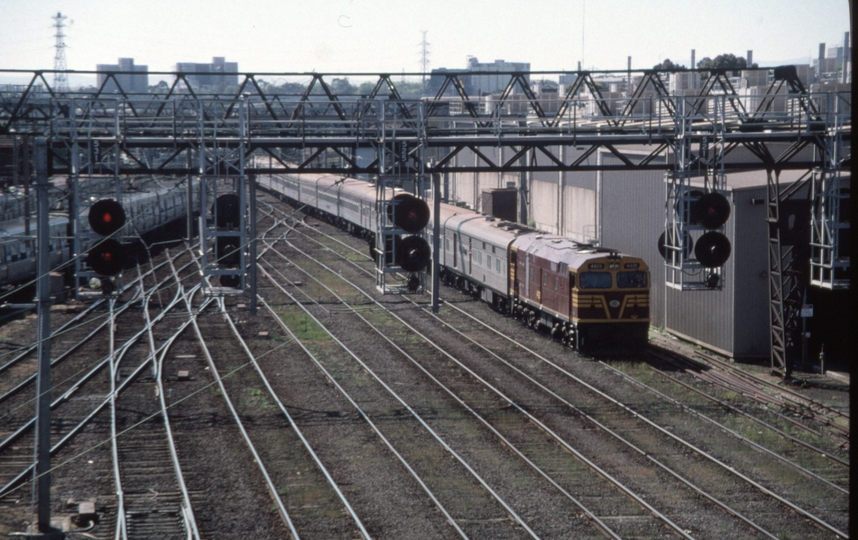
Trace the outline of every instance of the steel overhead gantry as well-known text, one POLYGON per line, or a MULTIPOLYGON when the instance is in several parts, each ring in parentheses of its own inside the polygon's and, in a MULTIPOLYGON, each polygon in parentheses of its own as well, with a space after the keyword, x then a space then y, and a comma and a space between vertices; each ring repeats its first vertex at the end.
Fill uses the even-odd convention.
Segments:
MULTIPOLYGON (((615 170, 661 170, 666 172, 665 267, 668 285, 683 290, 720 286, 718 267, 702 273, 699 257, 685 241, 703 230, 687 218, 700 195, 724 190, 724 176, 732 171, 769 170, 770 276, 785 276, 780 205, 801 190, 779 188, 779 173, 786 170, 815 171, 811 184, 811 254, 805 269, 813 286, 842 289, 850 260, 841 245, 848 224, 840 210, 846 199, 843 172, 851 163, 851 95, 847 93, 809 94, 792 66, 744 70, 742 74, 764 71, 770 83, 762 92, 740 94, 726 71, 687 71, 703 81, 691 95, 670 94, 665 81, 673 72, 635 71, 628 93, 606 93, 603 76, 625 77, 627 72, 509 72, 507 85, 495 98, 476 98, 467 93, 469 72, 434 74, 434 95, 405 97, 388 74, 241 74, 237 87, 204 88, 186 73, 157 73, 173 80, 160 94, 133 94, 125 91, 115 73, 100 87, 89 92, 61 93, 50 87, 44 71, 31 71, 29 84, 0 90, 0 136, 42 135, 48 139, 50 174, 78 174, 74 160, 84 146, 110 147, 115 158, 109 164, 93 162, 92 173, 197 175, 225 156, 242 154, 244 163, 236 175, 321 172, 389 179, 391 162, 385 156, 396 154, 395 164, 413 178, 456 172, 510 172, 615 170), (529 84, 532 77, 552 77, 575 75, 562 97, 547 99, 533 91, 529 84), (376 82, 368 95, 337 94, 329 82, 338 77, 374 78, 376 82), (588 158, 603 149, 619 159, 616 165, 588 165, 588 158), (302 81, 277 87, 263 82, 263 76, 302 81), (467 163, 455 157, 466 151, 476 156, 467 163), (704 178, 703 189, 691 187, 693 177, 704 178), (76 133, 68 127, 73 117, 76 133), (650 151, 641 159, 640 148, 650 151)), ((790 327, 790 284, 771 278, 773 349, 786 340, 781 337, 790 327)), ((773 367, 785 373, 789 362, 773 352, 773 367)))

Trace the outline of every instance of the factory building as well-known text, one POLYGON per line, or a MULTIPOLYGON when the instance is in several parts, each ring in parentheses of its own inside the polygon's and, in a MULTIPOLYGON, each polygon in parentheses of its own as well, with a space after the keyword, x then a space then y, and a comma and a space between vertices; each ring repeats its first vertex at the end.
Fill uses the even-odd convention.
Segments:
POLYGON ((189 84, 194 88, 214 88, 238 85, 238 62, 226 62, 224 57, 213 57, 212 63, 198 63, 182 62, 175 65, 174 71, 183 73, 189 84))
POLYGON ((119 85, 125 93, 146 93, 148 90, 148 66, 144 65, 134 65, 134 58, 119 58, 117 64, 97 64, 97 83, 99 88, 102 88, 102 92, 109 93, 119 92, 119 85), (112 73, 116 73, 112 77, 108 76, 112 73))
MULTIPOLYGON (((509 75, 499 73, 519 72, 523 73, 528 84, 530 84, 530 63, 512 62, 507 62, 501 59, 490 63, 480 63, 476 57, 469 57, 467 69, 451 69, 443 68, 433 69, 431 73, 428 86, 430 93, 437 93, 444 81, 445 76, 449 74, 457 74, 463 83, 465 92, 470 96, 482 96, 502 92, 506 87, 509 81, 509 75)), ((455 90, 452 86, 447 88, 447 92, 455 96, 455 90)))

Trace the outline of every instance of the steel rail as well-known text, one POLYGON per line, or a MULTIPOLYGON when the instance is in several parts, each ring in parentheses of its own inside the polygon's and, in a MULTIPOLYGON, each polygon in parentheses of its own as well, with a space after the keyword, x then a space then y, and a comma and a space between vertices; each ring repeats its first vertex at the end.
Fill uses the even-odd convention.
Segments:
MULTIPOLYGON (((730 391, 737 391, 759 403, 781 406, 790 409, 782 400, 778 400, 773 396, 762 389, 747 381, 740 378, 729 380, 731 372, 713 369, 708 372, 691 369, 685 371, 694 377, 704 381, 713 386, 719 386, 730 391), (738 383, 743 383, 741 387, 738 383)), ((795 419, 785 415, 779 411, 771 410, 770 413, 801 430, 819 437, 840 438, 844 445, 849 445, 848 430, 830 422, 824 424, 835 429, 833 433, 826 435, 795 419)), ((681 368, 696 367, 688 360, 673 354, 668 355, 664 350, 666 360, 675 366, 681 368)), ((803 411, 791 409, 807 418, 803 411)), ((811 416, 810 421, 815 419, 811 416)))
MULTIPOLYGON (((69 329, 73 328, 76 323, 87 316, 105 300, 103 299, 98 299, 83 310, 74 317, 53 331, 51 336, 52 338, 56 335, 60 335, 69 329)), ((21 348, 21 352, 15 357, 8 362, 0 366, 0 374, 22 360, 37 349, 38 345, 38 340, 26 346, 21 348)), ((3 353, 2 357, 10 353, 3 353)))
MULTIPOLYGON (((260 300, 275 321, 305 353, 332 384, 355 409, 359 415, 376 434, 388 449, 399 461, 417 483, 460 536, 464 539, 468 538, 455 520, 418 474, 385 436, 369 416, 357 403, 321 363, 318 359, 282 320, 264 298, 260 296, 260 300)), ((285 290, 265 269, 261 268, 262 272, 275 286, 288 295, 285 290)), ((257 255, 259 260, 268 250, 273 249, 273 245, 284 237, 288 232, 277 239, 257 255)))
MULTIPOLYGON (((401 354, 410 361, 466 410, 476 418, 488 429, 498 437, 505 446, 511 450, 529 466, 577 506, 587 517, 593 521, 600 530, 612 538, 619 539, 620 537, 576 498, 561 486, 530 459, 500 432, 453 392, 419 364, 416 360, 403 350, 355 310, 350 308, 350 311, 356 315, 401 354)), ((333 294, 345 305, 349 306, 347 302, 328 289, 333 294)), ((309 275, 307 271, 301 270, 309 275)), ((516 405, 510 402, 514 407, 516 405)), ((421 337, 426 338, 418 333, 421 337)))
MULTIPOLYGON (((105 317, 103 321, 86 336, 70 347, 68 350, 64 351, 51 361, 51 368, 60 363, 91 339, 109 323, 110 319, 105 317)), ((8 399, 27 385, 32 383, 37 379, 37 374, 35 373, 24 379, 14 387, 3 394, 0 398, 0 403, 8 399)), ((141 297, 135 294, 134 298, 124 303, 118 312, 121 313, 128 309, 136 303, 142 301, 141 297)), ((165 278, 156 284, 147 294, 152 294, 170 278, 165 278)), ((55 387, 68 381, 82 372, 78 372, 62 381, 57 381, 52 385, 55 387)), ((7 442, 4 440, 0 445, 0 451, 6 446, 7 442)), ((35 397, 22 404, 21 407, 36 399, 35 397)), ((63 334, 55 333, 51 337, 57 337, 63 334)), ((187 264, 181 268, 187 267, 187 264)), ((72 329, 66 329, 67 332, 72 329)))
POLYGON ((791 389, 780 385, 776 385, 744 370, 738 369, 726 362, 712 356, 695 351, 695 355, 699 361, 718 366, 724 371, 764 388, 775 388, 779 396, 798 405, 817 413, 821 412, 826 419, 826 425, 835 429, 843 431, 848 437, 849 429, 830 422, 829 418, 842 418, 848 421, 850 417, 849 413, 843 411, 818 402, 791 389))
MULTIPOLYGON (((299 536, 271 478, 267 471, 261 458, 249 437, 226 389, 204 337, 195 318, 191 322, 207 362, 233 418, 259 469, 265 480, 268 489, 277 507, 279 513, 294 539, 298 540, 299 536)), ((222 313, 225 309, 222 298, 212 298, 218 306, 218 311, 222 313)), ((188 310, 192 309, 187 299, 188 310)))
MULTIPOLYGON (((297 435, 315 463, 333 489, 364 537, 369 539, 370 535, 363 523, 310 444, 268 381, 257 361, 255 356, 250 350, 228 313, 222 312, 223 316, 264 384, 267 390, 290 425, 297 435)), ((263 305, 269 308, 269 313, 274 313, 260 296, 263 305)))
MULTIPOLYGON (((535 356, 557 371, 624 410, 657 430, 669 438, 686 447, 733 475, 749 484, 759 491, 773 498, 791 510, 803 516, 823 528, 842 538, 848 538, 848 534, 839 530, 815 515, 782 497, 773 491, 733 468, 689 442, 677 436, 627 405, 619 401, 541 355, 535 351, 493 329, 496 334, 503 336, 509 341, 535 356)), ((458 310, 455 306, 445 301, 445 305, 458 310)), ((486 328, 492 328, 486 324, 486 328)))
MULTIPOLYGON (((768 489, 724 464, 695 446, 677 437, 647 418, 637 413, 627 406, 605 394, 557 366, 537 353, 518 343, 494 329, 490 329, 494 332, 517 344, 525 350, 535 355, 553 367, 562 371, 575 380, 585 385, 593 391, 597 392, 642 420, 681 443, 693 449, 697 453, 718 464, 723 468, 735 475, 750 483, 768 495, 774 497, 782 503, 806 517, 818 525, 828 529, 838 535, 842 536, 845 534, 813 515, 788 501, 787 501, 768 489)), ((771 537, 772 535, 743 516, 687 481, 683 479, 670 469, 656 461, 657 464, 688 485, 717 504, 730 513, 741 519, 759 531, 771 537)), ((492 328, 469 314, 450 304, 445 302, 450 307, 462 313, 478 322, 488 328, 492 328)), ((634 446, 629 442, 623 439, 618 435, 614 435, 625 441, 628 445, 651 460, 655 460, 643 451, 634 446)), ((475 343, 473 340, 457 330, 447 325, 447 327, 458 333, 467 339, 475 343)), ((609 433, 614 434, 611 430, 592 419, 593 423, 594 422, 609 433)), ((439 316, 429 313, 435 318, 441 321, 439 316)), ((328 267, 324 267, 329 271, 339 275, 328 267)), ((541 386, 540 382, 532 381, 536 384, 541 386)), ((588 416, 582 411, 577 411, 581 414, 588 416)), ((567 402, 568 405, 576 409, 572 404, 567 402)), ((521 371, 513 366, 509 366, 516 370, 521 371)), ((522 372, 523 376, 530 377, 522 372)), ((491 354, 495 354, 485 349, 491 354)), ((558 395, 557 398, 563 400, 558 395)))
MULTIPOLYGON (((419 422, 428 433, 437 441, 439 445, 458 461, 471 475, 513 518, 532 538, 539 538, 523 520, 456 451, 443 440, 438 433, 429 426, 427 422, 368 366, 349 348, 330 332, 324 324, 309 311, 303 303, 277 283, 268 271, 262 268, 263 274, 294 302, 317 324, 326 331, 333 341, 337 343, 341 348, 363 367, 366 372, 374 379, 419 422)), ((344 389, 340 389, 349 401, 353 401, 344 389)), ((328 371, 324 370, 325 375, 333 379, 328 371)), ((361 409, 361 417, 368 418, 361 409)))
POLYGON ((609 365, 603 361, 598 362, 609 371, 622 377, 629 382, 641 388, 682 409, 689 414, 693 415, 713 425, 756 450, 772 457, 809 478, 819 481, 844 494, 849 495, 849 490, 839 486, 779 454, 751 440, 714 419, 667 395, 660 391, 609 365))
MULTIPOLYGON (((161 373, 157 368, 159 349, 161 363, 179 334, 175 333, 165 341, 162 348, 155 345, 153 329, 154 325, 149 313, 149 303, 155 293, 159 293, 159 287, 155 287, 151 293, 146 295, 143 300, 143 313, 145 318, 150 352, 144 364, 152 361, 153 373, 157 386, 166 437, 170 451, 172 465, 183 500, 182 513, 186 534, 199 538, 188 495, 182 476, 181 469, 176 452, 164 401, 161 373)), ((111 360, 110 366, 111 402, 111 451, 113 459, 114 480, 117 497, 117 517, 115 538, 128 539, 128 516, 125 510, 125 495, 122 482, 116 420, 116 408, 118 395, 115 389, 119 366, 130 348, 123 348, 121 354, 113 355, 114 345, 115 324, 111 324, 110 340, 111 360)), ((172 260, 167 257, 177 286, 176 297, 185 298, 186 295, 172 260)), ((145 286, 138 267, 138 282, 141 289, 145 286)), ((111 299, 111 314, 114 299, 111 299)), ((115 318, 111 315, 111 323, 115 318)))
MULTIPOLYGON (((757 489, 774 498, 791 509, 803 515, 818 525, 844 538, 848 536, 820 518, 785 499, 775 493, 747 476, 740 473, 719 460, 693 445, 671 433, 646 417, 636 412, 624 404, 618 401, 573 375, 537 353, 518 343, 494 329, 453 305, 445 302, 445 304, 458 311, 475 320, 487 328, 489 328, 495 333, 516 344, 551 366, 559 370, 585 386, 610 400, 615 404, 626 409, 630 413, 680 443, 689 447, 697 453, 745 481, 749 483, 757 489)), ((439 316, 429 313, 438 320, 440 320, 439 316)), ((648 455, 644 452, 648 459, 655 459, 648 455)), ((450 327, 455 331, 462 334, 454 328, 450 327)), ((736 511, 730 509, 731 513, 736 511)), ((607 430, 607 426, 602 428, 607 430)), ((669 471, 675 475, 674 471, 669 471)), ((744 520, 748 518, 746 518, 739 518, 744 520)), ((770 535, 770 533, 766 532, 764 533, 770 535)), ((329 268, 325 268, 332 272, 329 268)), ((749 524, 753 522, 747 521, 749 524)))
POLYGON ((838 464, 848 468, 850 463, 829 452, 800 439, 768 423, 761 419, 707 393, 688 384, 669 374, 653 368, 650 365, 650 370, 654 373, 662 377, 666 378, 688 390, 698 394, 706 399, 748 419, 772 431, 796 444, 800 445, 838 464))
MULTIPOLYGON (((315 262, 355 288, 386 312, 464 370, 503 400, 507 402, 541 430, 548 434, 566 450, 575 456, 597 474, 603 478, 654 516, 662 521, 685 539, 694 539, 685 530, 644 500, 638 495, 588 458, 561 437, 545 424, 512 399, 432 341, 374 299, 359 287, 347 280, 319 261, 315 262)), ((389 339, 385 334, 370 323, 356 310, 351 311, 360 318, 381 337, 386 340, 435 383, 464 407, 507 445, 521 458, 575 504, 606 533, 612 536, 617 536, 598 517, 530 460, 495 428, 442 383, 417 361, 389 339)), ((315 260, 294 245, 292 247, 310 259, 315 260)), ((340 300, 345 305, 349 305, 327 287, 319 282, 340 300)), ((302 269, 305 274, 314 279, 311 273, 302 269)))
MULTIPOLYGON (((113 466, 114 487, 117 498, 117 516, 114 540, 127 539, 127 514, 125 505, 124 492, 122 485, 117 437, 116 402, 118 395, 116 391, 116 381, 118 373, 118 364, 131 347, 126 347, 117 355, 114 350, 115 332, 116 328, 113 312, 114 299, 110 299, 110 306, 109 330, 110 346, 109 361, 110 375, 110 427, 111 455, 113 466)), ((144 304, 143 309, 148 310, 148 296, 143 299, 144 304)), ((177 289, 177 298, 180 293, 177 289)), ((129 378, 129 383, 133 379, 129 378)))
MULTIPOLYGON (((163 364, 168 349, 166 347, 161 354, 158 363, 159 364, 157 382, 162 415, 167 432, 170 452, 183 499, 183 515, 188 533, 188 538, 199 540, 200 536, 187 487, 185 483, 177 450, 170 423, 163 382, 163 364)), ((168 262, 175 277, 180 290, 184 289, 178 271, 169 256, 168 249, 168 262)), ((167 342, 170 346, 180 334, 176 333, 167 342)))
MULTIPOLYGON (((56 329, 52 331, 50 338, 57 337, 74 328, 74 324, 88 315, 106 300, 101 298, 95 301, 74 317, 56 329)), ((39 341, 35 341, 26 347, 22 347, 19 355, 0 367, 0 373, 11 367, 29 354, 36 350, 39 341)), ((164 260, 144 273, 143 277, 153 274, 155 270, 167 264, 164 260)), ((119 294, 129 289, 136 281, 125 284, 118 290, 119 294)), ((136 295, 126 303, 130 304, 139 299, 136 295)), ((10 353, 2 353, 0 357, 5 356, 10 353)))
MULTIPOLYGON (((54 445, 51 449, 51 456, 64 446, 81 430, 104 408, 110 404, 111 396, 108 395, 83 419, 54 445)), ((14 479, 10 481, 0 489, 0 498, 9 494, 15 486, 27 477, 35 467, 31 464, 14 479)), ((116 389, 116 393, 121 393, 130 382, 146 367, 148 361, 140 364, 116 389)), ((183 332, 197 315, 192 313, 190 318, 182 323, 176 331, 177 334, 183 332)), ((61 400, 65 399, 78 388, 72 388, 54 403, 52 407, 61 400)), ((109 360, 109 358, 102 361, 94 370, 100 370, 109 360)), ((200 306, 199 311, 202 311, 213 299, 206 299, 203 305, 200 306)), ((198 285, 191 290, 195 290, 200 286, 198 285)), ((98 445, 106 443, 110 441, 104 441, 98 445)), ((191 294, 190 290, 187 294, 191 294)))
MULTIPOLYGON (((94 366, 73 385, 51 403, 51 410, 55 408, 68 398, 71 394, 77 391, 81 385, 85 383, 94 376, 110 362, 112 355, 109 355, 94 366)), ((31 418, 30 420, 9 436, 0 443, 0 450, 4 449, 8 445, 22 435, 27 428, 35 423, 35 418, 31 418)), ((145 331, 145 327, 129 338, 123 346, 122 349, 128 348, 144 335, 145 331)), ((174 298, 170 308, 179 301, 178 297, 174 298)), ((166 310, 155 319, 159 320, 166 314, 166 310)))
MULTIPOLYGON (((52 339, 60 336, 76 328, 73 324, 83 318, 103 303, 105 299, 98 299, 70 321, 68 321, 50 334, 52 339)), ((51 367, 55 366, 76 350, 100 331, 109 322, 106 317, 90 334, 83 338, 74 345, 56 357, 51 363, 51 367)), ((23 360, 26 356, 35 351, 38 345, 38 341, 36 341, 14 359, 0 367, 0 372, 23 360)), ((35 379, 35 374, 0 396, 0 404, 4 401, 14 392, 19 390, 21 386, 35 379)), ((135 292, 135 296, 123 304, 121 311, 126 310, 142 299, 135 292)), ((144 273, 139 279, 153 273, 155 268, 144 273)), ((136 281, 125 285, 123 291, 131 287, 136 281)), ((167 279, 157 283, 155 287, 161 286, 167 279)), ((168 263, 164 262, 157 266, 157 269, 168 263)))

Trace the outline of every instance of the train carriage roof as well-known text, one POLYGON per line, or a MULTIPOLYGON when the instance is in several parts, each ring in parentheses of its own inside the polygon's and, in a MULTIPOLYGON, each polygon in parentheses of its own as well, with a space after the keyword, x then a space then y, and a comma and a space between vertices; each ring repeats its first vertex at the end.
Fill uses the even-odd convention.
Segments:
MULTIPOLYGON (((25 229, 23 216, 6 221, 0 222, 0 241, 7 241, 12 237, 18 237, 24 234, 25 229)), ((49 227, 53 227, 67 224, 67 215, 59 213, 51 213, 49 216, 49 227)), ((37 221, 34 216, 30 221, 31 225, 30 231, 31 236, 35 236, 37 229, 37 221)))
MULTIPOLYGON (((440 204, 440 211, 441 225, 445 227, 469 236, 478 237, 485 241, 493 244, 506 246, 519 235, 529 232, 534 232, 534 229, 518 224, 496 219, 479 213, 469 209, 447 204, 440 204)), ((429 228, 433 227, 430 222, 429 228)), ((430 200, 430 210, 432 205, 430 200)))
POLYGON ((586 262, 613 255, 624 258, 631 256, 610 249, 588 244, 581 244, 564 237, 539 233, 531 233, 517 237, 512 246, 520 252, 524 252, 552 262, 565 263, 571 269, 580 269, 586 262))

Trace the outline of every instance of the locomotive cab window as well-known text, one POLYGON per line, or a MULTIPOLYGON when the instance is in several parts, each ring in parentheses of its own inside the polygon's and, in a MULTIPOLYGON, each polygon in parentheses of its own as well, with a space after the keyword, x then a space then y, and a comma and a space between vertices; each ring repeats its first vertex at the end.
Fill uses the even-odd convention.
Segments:
POLYGON ((617 286, 621 288, 640 288, 647 287, 647 273, 644 271, 622 271, 617 273, 617 286))
POLYGON ((599 288, 597 289, 610 288, 612 285, 611 272, 584 272, 579 274, 579 285, 581 289, 599 288))

